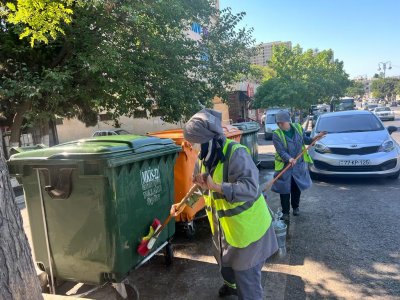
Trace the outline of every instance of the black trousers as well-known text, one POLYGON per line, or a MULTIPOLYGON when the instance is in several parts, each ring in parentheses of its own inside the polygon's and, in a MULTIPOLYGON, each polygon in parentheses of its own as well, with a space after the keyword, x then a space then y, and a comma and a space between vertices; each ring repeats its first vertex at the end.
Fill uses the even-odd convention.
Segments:
POLYGON ((297 208, 299 207, 301 192, 295 181, 293 177, 291 177, 291 193, 289 194, 280 194, 281 203, 282 209, 282 213, 285 214, 289 214, 290 210, 290 202, 293 209, 297 208))
POLYGON ((227 267, 221 267, 221 273, 225 284, 234 289, 237 289, 238 295, 239 300, 263 300, 263 287, 261 281, 262 276, 261 272, 264 262, 262 262, 250 269, 242 271, 236 271, 231 268, 227 267))

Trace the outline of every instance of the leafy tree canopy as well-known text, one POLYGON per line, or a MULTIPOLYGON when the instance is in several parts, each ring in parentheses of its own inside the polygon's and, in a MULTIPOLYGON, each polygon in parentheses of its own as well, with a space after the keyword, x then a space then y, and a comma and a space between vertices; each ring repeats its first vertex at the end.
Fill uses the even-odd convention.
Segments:
POLYGON ((396 96, 396 94, 400 94, 400 80, 397 78, 386 77, 388 78, 380 78, 373 80, 371 87, 371 92, 372 90, 373 97, 383 99, 390 100, 394 100, 396 96))
POLYGON ((162 116, 166 121, 175 122, 189 116, 199 108, 199 104, 211 105, 211 100, 215 95, 226 99, 228 86, 236 79, 238 74, 248 74, 250 67, 247 57, 249 49, 253 42, 250 29, 237 28, 245 13, 233 14, 229 8, 218 12, 208 0, 114 1, 89 0, 85 1, 21 1, 1 6, 0 35, 0 105, 2 110, 13 114, 18 108, 22 108, 25 119, 32 121, 57 115, 63 117, 77 117, 90 126, 97 122, 97 112, 106 110, 116 118, 121 115, 136 116, 162 116), (200 38, 194 39, 188 35, 193 23, 201 25, 200 38))
POLYGON ((14 1, 9 1, 4 4, 0 1, 2 14, 10 24, 17 24, 23 27, 23 30, 20 34, 20 39, 29 38, 32 48, 36 42, 43 42, 47 44, 50 36, 54 41, 59 33, 64 34, 62 23, 69 24, 72 22, 72 15, 73 13, 72 6, 80 5, 80 6, 84 5, 84 0, 61 0, 57 1, 51 0, 18 0, 14 1))
POLYGON ((259 84, 268 80, 276 76, 276 74, 274 70, 270 67, 266 66, 255 65, 251 65, 249 73, 244 76, 243 76, 238 80, 246 80, 254 82, 259 84))
POLYGON ((258 89, 255 96, 255 107, 262 108, 276 106, 299 108, 308 108, 310 105, 325 101, 329 101, 331 97, 339 97, 344 95, 345 90, 349 84, 348 76, 343 69, 343 62, 334 59, 332 50, 319 51, 310 49, 305 51, 298 45, 291 49, 284 45, 274 46, 272 57, 268 65, 275 71, 276 76, 263 83, 258 89))
POLYGON ((364 93, 365 95, 365 90, 363 82, 356 80, 352 80, 350 85, 349 86, 346 90, 346 94, 347 96, 356 97, 363 97, 364 93))

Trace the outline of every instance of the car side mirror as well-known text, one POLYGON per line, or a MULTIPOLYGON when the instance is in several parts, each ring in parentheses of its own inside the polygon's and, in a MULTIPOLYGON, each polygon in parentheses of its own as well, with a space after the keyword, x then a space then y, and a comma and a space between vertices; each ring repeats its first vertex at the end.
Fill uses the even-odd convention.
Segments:
MULTIPOLYGON (((311 131, 306 131, 305 134, 308 138, 309 137, 311 136, 311 131)), ((396 129, 397 131, 397 128, 396 129)))
POLYGON ((398 131, 398 128, 395 126, 388 126, 387 129, 390 135, 394 132, 398 131))

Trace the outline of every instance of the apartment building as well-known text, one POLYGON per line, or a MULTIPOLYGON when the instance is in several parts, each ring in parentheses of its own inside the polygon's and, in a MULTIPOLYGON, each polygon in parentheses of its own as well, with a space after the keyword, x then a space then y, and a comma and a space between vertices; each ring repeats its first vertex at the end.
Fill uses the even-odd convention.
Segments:
POLYGON ((274 41, 276 42, 263 43, 255 47, 255 55, 251 57, 250 56, 250 60, 251 64, 261 65, 262 66, 266 66, 268 61, 271 59, 273 51, 273 47, 277 45, 285 45, 290 48, 292 47, 292 43, 289 41, 284 42, 280 41, 274 41))

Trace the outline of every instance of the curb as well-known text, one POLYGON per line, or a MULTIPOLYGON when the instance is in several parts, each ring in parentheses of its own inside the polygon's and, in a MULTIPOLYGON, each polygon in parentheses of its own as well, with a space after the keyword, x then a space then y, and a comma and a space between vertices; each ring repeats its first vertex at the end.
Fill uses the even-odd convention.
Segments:
POLYGON ((24 195, 23 194, 23 189, 21 185, 17 186, 14 186, 13 189, 14 193, 16 197, 24 195))
POLYGON ((265 157, 261 158, 260 157, 260 162, 259 164, 260 168, 267 169, 274 169, 274 156, 272 155, 265 155, 265 157))

